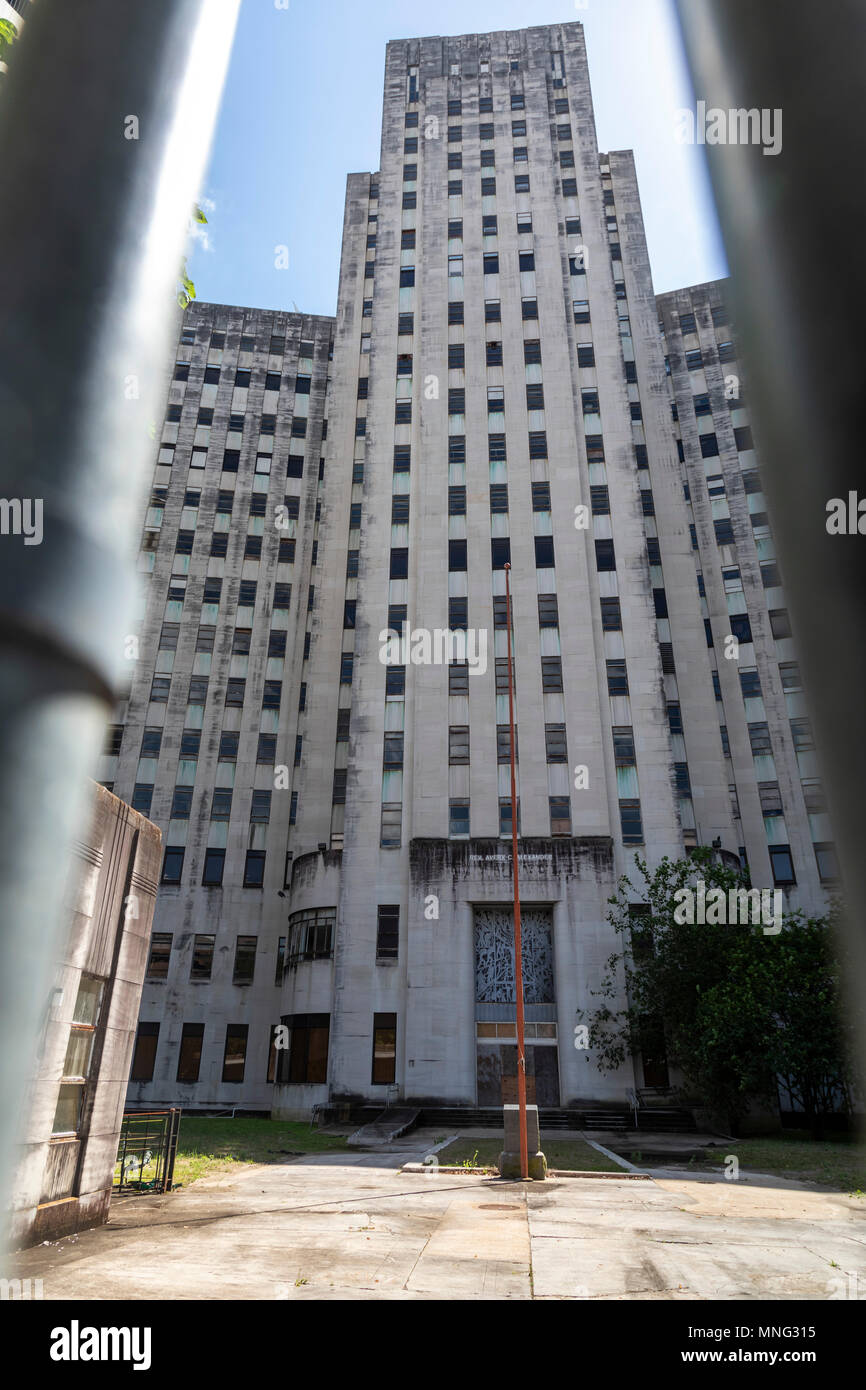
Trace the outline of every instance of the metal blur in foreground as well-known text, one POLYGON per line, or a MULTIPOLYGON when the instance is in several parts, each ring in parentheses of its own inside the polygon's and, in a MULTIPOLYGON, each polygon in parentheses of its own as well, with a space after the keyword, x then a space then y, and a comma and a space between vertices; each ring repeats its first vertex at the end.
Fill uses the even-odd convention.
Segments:
POLYGON ((149 0, 145 5, 106 0, 41 0, 30 8, 0 84, 0 258, 4 276, 0 320, 0 494, 3 524, 0 539, 0 1164, 7 1208, 11 1149, 20 1124, 64 923, 63 902, 72 862, 71 847, 90 814, 88 786, 125 661, 136 654, 126 639, 134 621, 135 554, 177 306, 177 280, 191 211, 199 192, 237 20, 239 0, 149 0))
POLYGON ((744 0, 676 0, 700 114, 712 120, 713 144, 707 139, 707 158, 732 276, 732 300, 764 486, 823 771, 848 908, 843 930, 855 969, 847 982, 852 1002, 860 1003, 860 1074, 866 1077, 866 1030, 861 1008, 866 976, 866 858, 862 846, 866 764, 863 712, 866 687, 866 533, 830 534, 828 504, 842 498, 850 515, 850 492, 866 499, 862 427, 866 358, 862 322, 866 298, 866 264, 859 248, 866 207, 866 135, 861 96, 866 78, 866 12, 859 0, 837 0, 824 8, 799 0, 780 5, 744 0), (734 113, 757 111, 764 125, 764 138, 736 144, 731 132, 746 125, 734 113))

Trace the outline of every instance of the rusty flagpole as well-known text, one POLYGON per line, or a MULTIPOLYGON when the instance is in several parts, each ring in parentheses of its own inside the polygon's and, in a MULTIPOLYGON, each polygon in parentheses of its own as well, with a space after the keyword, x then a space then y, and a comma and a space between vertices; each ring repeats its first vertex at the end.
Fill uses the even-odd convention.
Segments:
POLYGON ((517 1045, 517 1076, 521 1177, 528 1181, 528 1157, 526 1095, 525 1037, 521 926, 519 888, 518 837, 515 758, 515 736, 513 690, 511 597, 510 584, 510 564, 505 564, 507 610, 506 615, 510 746, 510 772, 513 880, 515 978, 517 1045))

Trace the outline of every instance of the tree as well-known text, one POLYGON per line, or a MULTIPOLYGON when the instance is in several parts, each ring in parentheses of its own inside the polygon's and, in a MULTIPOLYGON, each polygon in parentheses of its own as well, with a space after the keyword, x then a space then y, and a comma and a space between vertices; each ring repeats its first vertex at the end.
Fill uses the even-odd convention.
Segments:
MULTIPOLYGON (((177 296, 178 305, 185 310, 196 296, 195 286, 188 274, 186 257, 184 257, 181 266, 177 296)), ((191 215, 193 223, 207 224, 207 218, 202 208, 197 203, 191 215)))
POLYGON ((833 1099, 847 1101, 851 1079, 850 1026, 844 1022, 839 985, 842 970, 831 917, 807 919, 800 912, 783 912, 779 932, 759 922, 737 925, 680 921, 683 888, 695 890, 702 879, 709 901, 712 888, 723 890, 728 918, 729 894, 750 887, 744 874, 719 862, 712 850, 700 848, 683 860, 664 859, 653 873, 637 855, 638 884, 622 876, 607 919, 624 938, 623 949, 612 954, 594 995, 606 1001, 588 1014, 589 1041, 602 1071, 617 1069, 637 1052, 657 1056, 660 1049, 685 1078, 684 1092, 725 1117, 734 1134, 751 1101, 775 1101, 780 1080, 802 1106, 814 1137, 821 1136, 821 1114, 833 1099), (626 1006, 616 1010, 624 981, 626 1006))

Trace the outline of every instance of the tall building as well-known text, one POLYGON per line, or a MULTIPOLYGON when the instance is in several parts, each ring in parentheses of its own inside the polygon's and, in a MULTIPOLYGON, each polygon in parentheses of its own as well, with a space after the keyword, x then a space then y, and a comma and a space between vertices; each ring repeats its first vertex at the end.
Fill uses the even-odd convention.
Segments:
POLYGON ((750 866, 756 886, 781 886, 790 904, 820 908, 832 865, 766 520, 761 512, 744 404, 719 285, 654 298, 632 155, 598 153, 582 27, 578 24, 388 44, 380 171, 348 177, 337 321, 195 304, 185 319, 142 554, 153 571, 131 693, 113 734, 120 755, 103 775, 165 829, 166 857, 129 1097, 136 1102, 256 1108, 292 1117, 329 1102, 402 1099, 430 1105, 496 1106, 514 1095, 516 1063, 511 897, 506 564, 511 564, 529 1091, 542 1107, 623 1104, 631 1090, 668 1084, 663 1057, 646 1057, 605 1076, 575 1034, 618 939, 606 920, 607 900, 638 852, 652 865, 702 843, 750 866))

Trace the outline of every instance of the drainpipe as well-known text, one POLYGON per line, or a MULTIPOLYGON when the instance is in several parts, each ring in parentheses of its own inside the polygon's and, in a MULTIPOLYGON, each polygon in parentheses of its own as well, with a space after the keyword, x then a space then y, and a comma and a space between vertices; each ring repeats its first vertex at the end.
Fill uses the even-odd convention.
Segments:
POLYGON ((12 1149, 23 1122, 41 1018, 68 927, 64 906, 74 838, 84 838, 92 804, 88 786, 123 672, 135 621, 135 559, 165 384, 165 367, 177 321, 176 285, 191 209, 199 192, 236 24, 239 0, 147 0, 146 5, 106 0, 40 0, 29 9, 0 86, 0 264, 4 268, 0 316, 0 523, 0 1057, 0 1166, 3 1207, 8 1210, 12 1149))

